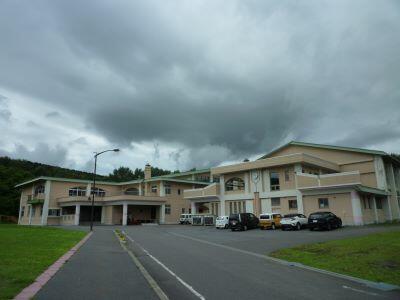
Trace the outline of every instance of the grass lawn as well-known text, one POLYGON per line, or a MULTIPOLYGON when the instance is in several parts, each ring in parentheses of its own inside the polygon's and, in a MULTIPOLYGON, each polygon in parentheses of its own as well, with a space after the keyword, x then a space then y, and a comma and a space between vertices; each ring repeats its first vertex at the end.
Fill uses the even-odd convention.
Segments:
POLYGON ((12 298, 19 292, 34 281, 43 271, 77 243, 87 234, 85 232, 46 227, 39 227, 21 226, 9 224, 0 224, 0 299, 8 299, 12 298))
POLYGON ((351 238, 321 243, 298 246, 299 247, 278 250, 270 254, 270 256, 289 261, 298 262, 310 266, 356 277, 378 282, 383 282, 400 285, 400 231, 394 231, 385 233, 373 234, 363 237, 351 238))

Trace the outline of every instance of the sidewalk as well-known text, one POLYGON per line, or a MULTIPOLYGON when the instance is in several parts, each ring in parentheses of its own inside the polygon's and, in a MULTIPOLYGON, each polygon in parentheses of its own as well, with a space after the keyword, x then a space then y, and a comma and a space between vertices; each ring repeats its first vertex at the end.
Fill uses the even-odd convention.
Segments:
POLYGON ((135 265, 127 253, 122 249, 111 228, 103 227, 95 227, 94 233, 91 237, 79 250, 43 288, 35 297, 35 299, 128 299, 134 298, 141 299, 158 299, 156 295, 135 265))

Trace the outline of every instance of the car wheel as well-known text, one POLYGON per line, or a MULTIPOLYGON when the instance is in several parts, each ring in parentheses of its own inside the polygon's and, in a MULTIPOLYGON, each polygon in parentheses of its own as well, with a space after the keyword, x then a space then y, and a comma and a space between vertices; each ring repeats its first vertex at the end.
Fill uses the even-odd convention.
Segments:
POLYGON ((243 226, 243 231, 247 231, 247 229, 248 229, 246 225, 243 226))
POLYGON ((330 223, 328 223, 327 226, 326 230, 327 228, 327 232, 328 231, 332 230, 332 227, 330 223))
POLYGON ((338 228, 341 228, 342 226, 342 222, 340 220, 338 223, 338 228))
POLYGON ((315 229, 311 227, 310 226, 309 230, 312 231, 315 229))
POLYGON ((285 228, 283 227, 280 228, 282 229, 280 230, 285 231, 285 228))
POLYGON ((225 224, 224 228, 227 229, 228 228, 228 224, 225 224))
POLYGON ((301 230, 301 226, 300 223, 297 223, 296 228, 296 230, 301 230))
POLYGON ((271 229, 274 230, 276 229, 276 227, 274 223, 271 225, 271 229))

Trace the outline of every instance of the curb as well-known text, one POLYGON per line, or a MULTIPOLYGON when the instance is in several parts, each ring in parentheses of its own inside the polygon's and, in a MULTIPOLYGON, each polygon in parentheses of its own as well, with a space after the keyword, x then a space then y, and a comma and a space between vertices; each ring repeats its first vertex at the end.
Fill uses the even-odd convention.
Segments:
POLYGON ((58 271, 66 262, 66 261, 70 259, 81 246, 89 239, 93 232, 89 232, 86 236, 73 247, 62 256, 45 271, 35 279, 33 283, 25 288, 16 296, 15 296, 14 300, 25 300, 32 299, 39 291, 58 271))
POLYGON ((124 238, 125 239, 121 239, 121 237, 114 229, 114 233, 120 243, 121 247, 126 251, 133 261, 137 268, 138 268, 142 275, 148 283, 150 287, 155 293, 160 300, 166 300, 170 299, 168 297, 154 279, 149 273, 136 256, 126 245, 127 241, 126 236, 127 236, 125 232, 121 230, 121 234, 124 238))

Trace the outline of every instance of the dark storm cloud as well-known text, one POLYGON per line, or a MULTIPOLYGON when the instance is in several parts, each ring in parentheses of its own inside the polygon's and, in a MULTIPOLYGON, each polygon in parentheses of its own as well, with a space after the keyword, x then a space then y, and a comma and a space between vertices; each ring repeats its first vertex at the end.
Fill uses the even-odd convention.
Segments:
POLYGON ((398 52, 400 48, 400 7, 397 1, 309 1, 305 2, 281 1, 212 1, 208 2, 162 1, 41 1, 29 2, 3 1, 0 10, 0 32, 3 42, 0 52, 0 86, 57 106, 57 110, 46 115, 48 119, 66 114, 78 115, 85 120, 88 131, 95 132, 117 145, 128 145, 132 142, 150 142, 154 144, 154 159, 158 158, 164 143, 176 144, 176 150, 169 155, 178 166, 185 148, 197 167, 217 164, 225 160, 241 159, 269 150, 290 139, 368 147, 392 139, 399 139, 398 132, 387 128, 386 123, 392 128, 399 127, 400 91, 400 60, 398 52))
POLYGON ((56 111, 53 111, 45 114, 46 118, 57 118, 61 117, 61 114, 60 113, 56 111))

